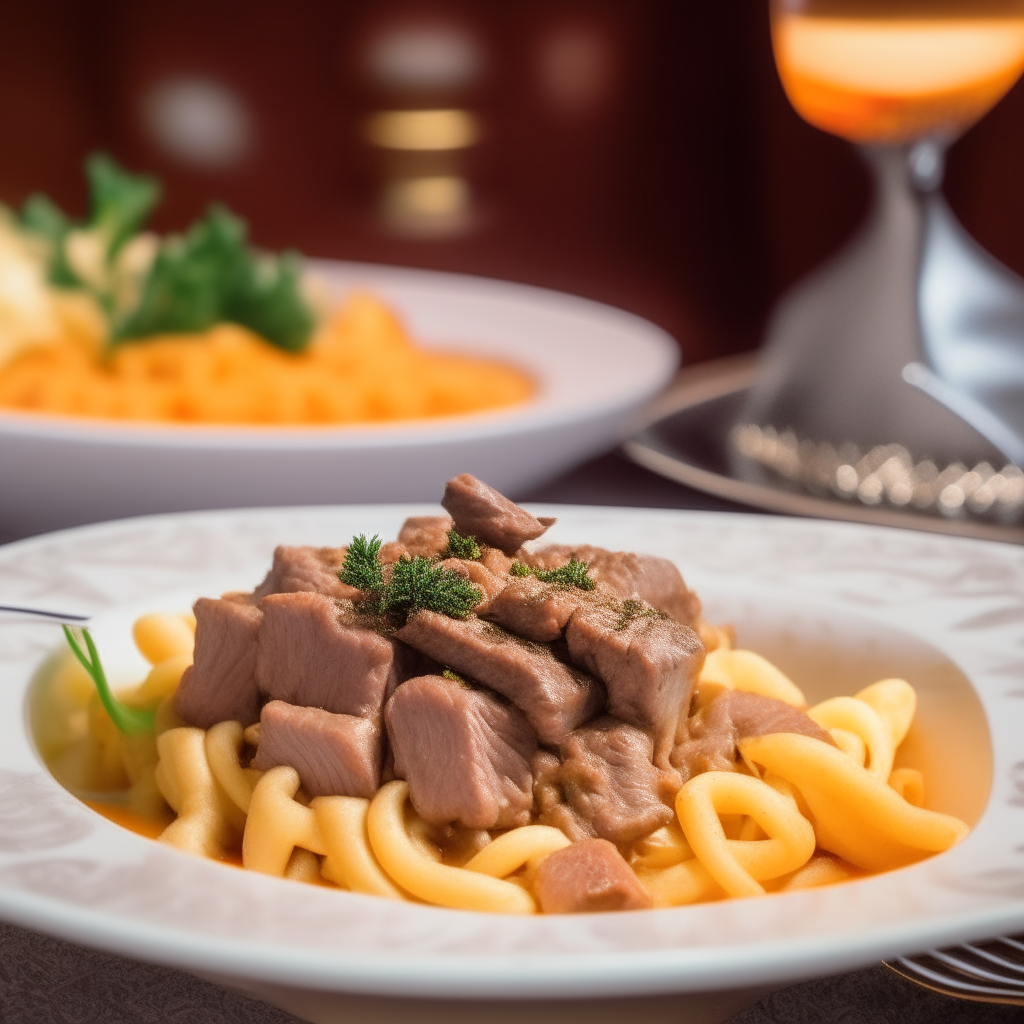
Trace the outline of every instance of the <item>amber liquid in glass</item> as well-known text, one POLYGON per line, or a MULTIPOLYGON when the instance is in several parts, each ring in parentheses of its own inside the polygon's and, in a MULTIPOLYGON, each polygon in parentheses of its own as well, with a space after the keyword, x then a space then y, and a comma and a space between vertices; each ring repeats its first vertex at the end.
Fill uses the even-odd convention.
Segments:
POLYGON ((857 143, 900 144, 932 134, 953 138, 977 120, 1007 92, 1024 69, 1024 0, 943 0, 911 2, 866 0, 780 0, 772 6, 772 34, 776 61, 782 82, 793 107, 811 124, 857 143))

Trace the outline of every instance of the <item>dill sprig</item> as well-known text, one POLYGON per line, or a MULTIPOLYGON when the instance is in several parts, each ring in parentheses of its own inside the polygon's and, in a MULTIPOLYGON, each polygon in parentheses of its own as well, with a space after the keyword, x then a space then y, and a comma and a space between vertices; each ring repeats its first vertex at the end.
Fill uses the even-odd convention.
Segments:
POLYGON ((576 588, 586 591, 593 591, 597 583, 589 576, 589 563, 573 558, 563 566, 550 570, 535 569, 517 561, 512 564, 509 571, 511 575, 519 577, 535 576, 539 581, 560 589, 576 588))
POLYGON ((343 583, 364 591, 373 592, 380 592, 385 586, 383 571, 379 558, 382 542, 379 536, 375 534, 369 541, 364 534, 354 537, 348 548, 344 562, 338 576, 343 583))
POLYGON ((381 540, 377 535, 368 541, 364 534, 353 538, 338 576, 345 583, 367 593, 366 605, 373 613, 394 618, 403 618, 417 609, 433 610, 454 618, 465 618, 482 597, 481 591, 455 570, 435 565, 429 558, 405 556, 389 567, 387 575, 380 561, 381 540))
POLYGON ((447 534, 448 542, 447 549, 440 555, 441 559, 453 558, 469 560, 479 560, 482 554, 480 546, 474 537, 460 534, 454 527, 447 534))
POLYGON ((381 614, 405 616, 418 609, 432 610, 453 618, 465 618, 482 597, 481 591, 453 569, 436 566, 428 559, 419 556, 412 558, 406 556, 393 565, 390 578, 381 591, 377 606, 381 614))
POLYGON ((110 689, 97 649, 87 627, 79 627, 88 653, 83 650, 71 626, 63 625, 64 634, 73 653, 95 684, 100 699, 109 716, 117 728, 123 733, 129 735, 152 731, 154 727, 155 713, 152 709, 132 708, 118 700, 110 689))

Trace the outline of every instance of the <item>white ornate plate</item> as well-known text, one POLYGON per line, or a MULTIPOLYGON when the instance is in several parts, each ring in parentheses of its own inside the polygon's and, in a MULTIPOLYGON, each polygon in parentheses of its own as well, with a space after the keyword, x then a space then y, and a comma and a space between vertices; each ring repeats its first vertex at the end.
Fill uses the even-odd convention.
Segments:
POLYGON ((520 367, 536 380, 536 394, 523 405, 478 414, 380 424, 291 428, 163 425, 66 418, 0 411, 0 535, 17 536, 123 516, 199 508, 431 500, 439 481, 461 472, 477 472, 505 493, 520 493, 623 439, 641 407, 669 382, 679 362, 679 347, 665 331, 632 314, 595 302, 549 290, 472 276, 332 261, 310 261, 310 266, 339 302, 352 289, 372 290, 400 313, 419 345, 497 359, 520 367))
MULTIPOLYGON (((668 554, 677 561, 715 619, 735 622, 741 643, 762 650, 794 675, 812 699, 852 690, 884 675, 905 675, 920 690, 920 724, 910 742, 912 760, 928 771, 934 805, 977 823, 962 845, 915 866, 853 883, 750 900, 627 914, 512 918, 407 905, 257 876, 170 850, 112 825, 60 789, 40 763, 27 729, 29 685, 60 637, 54 626, 10 620, 0 625, 0 918, 97 947, 249 983, 395 995, 535 997, 683 992, 771 984, 850 969, 893 956, 1024 929, 1024 553, 1017 547, 847 524, 738 515, 548 506, 543 513, 560 516, 551 538, 668 554)), ((142 668, 128 642, 128 625, 139 611, 185 607, 196 595, 252 585, 262 576, 275 543, 337 544, 364 530, 392 536, 405 515, 423 505, 227 511, 166 515, 81 528, 0 547, 0 601, 95 613, 95 633, 114 676, 142 668)))

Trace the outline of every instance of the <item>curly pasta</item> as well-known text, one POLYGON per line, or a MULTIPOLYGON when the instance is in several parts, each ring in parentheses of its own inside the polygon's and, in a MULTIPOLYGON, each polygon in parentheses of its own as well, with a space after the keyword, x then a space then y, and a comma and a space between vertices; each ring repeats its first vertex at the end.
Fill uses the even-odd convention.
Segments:
MULTIPOLYGON (((62 665, 55 678, 64 720, 47 725, 46 742, 62 750, 60 768, 71 787, 119 789, 126 793, 125 806, 143 816, 161 841, 186 852, 215 859, 232 859, 240 849, 242 867, 278 878, 343 888, 355 893, 461 909, 520 914, 537 912, 533 885, 544 858, 572 844, 562 830, 536 822, 474 838, 472 854, 438 849, 436 832, 411 808, 408 783, 399 779, 382 785, 373 797, 321 796, 310 801, 302 792, 297 770, 284 764, 263 773, 248 767, 252 748, 259 743, 259 726, 226 720, 204 730, 182 724, 173 711, 172 697, 192 654, 194 623, 190 616, 157 614, 140 617, 133 630, 137 645, 152 666, 142 683, 119 697, 136 708, 156 708, 154 732, 122 736, 72 664, 62 665)), ((905 679, 883 679, 850 696, 831 698, 808 708, 801 690, 760 654, 723 645, 708 655, 698 683, 697 707, 727 689, 770 696, 801 709, 832 736, 836 746, 794 732, 739 738, 734 771, 706 771, 689 779, 674 796, 675 819, 622 850, 656 908, 790 891, 855 879, 867 872, 896 868, 952 846, 969 830, 959 819, 925 808, 925 778, 916 767, 893 767, 897 750, 912 728, 918 697, 905 679)))

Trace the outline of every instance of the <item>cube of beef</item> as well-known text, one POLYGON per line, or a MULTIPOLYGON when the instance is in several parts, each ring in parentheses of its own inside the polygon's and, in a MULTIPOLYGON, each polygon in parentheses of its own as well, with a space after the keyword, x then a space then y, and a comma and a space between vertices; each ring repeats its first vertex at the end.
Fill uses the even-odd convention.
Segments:
POLYGON ((371 629, 357 624, 350 610, 325 595, 311 592, 270 594, 262 600, 263 622, 260 630, 255 672, 260 691, 268 698, 296 705, 318 707, 334 713, 379 718, 385 701, 397 683, 394 644, 371 629))
POLYGON ((259 745, 250 767, 263 771, 279 765, 289 765, 298 771, 303 789, 310 797, 336 795, 371 798, 380 786, 383 748, 383 730, 380 722, 361 717, 333 713, 314 707, 300 707, 276 700, 265 704, 260 717, 259 745))
POLYGON ((617 843, 627 843, 642 838, 671 821, 674 813, 670 805, 680 785, 676 772, 657 768, 652 762, 653 746, 650 736, 641 730, 608 716, 575 731, 560 744, 562 763, 558 776, 565 800, 581 818, 589 823, 598 837, 617 843))
POLYGON ((174 708, 180 718, 190 725, 205 729, 225 720, 236 720, 247 726, 259 719, 260 697, 255 675, 258 634, 263 615, 259 608, 251 604, 234 600, 199 598, 193 607, 196 618, 196 631, 193 663, 183 674, 174 698, 174 708))
POLYGON ((530 760, 537 746, 536 734, 520 711, 489 694, 440 676, 423 676, 405 682, 388 701, 385 716, 396 776, 408 780, 411 803, 419 815, 431 824, 455 823, 470 829, 492 829, 528 824, 533 800, 530 760))
POLYGON ((690 719, 684 729, 689 736, 672 751, 671 764, 679 771, 683 781, 708 770, 728 771, 735 769, 738 756, 738 741, 744 738, 779 733, 795 733, 812 737, 835 746, 830 734, 801 710, 778 699, 750 692, 725 690, 690 719))
POLYGON ((704 660, 704 647, 694 630, 635 600, 619 606, 602 603, 580 604, 572 614, 566 630, 566 640, 571 660, 601 679, 607 689, 609 714, 650 733, 654 740, 655 761, 665 768, 674 743, 680 717, 688 714, 692 691, 704 660))
POLYGON ((430 611, 417 611, 396 634, 403 642, 472 679, 477 680, 511 700, 525 715, 544 743, 557 743, 580 724, 593 718, 604 707, 605 695, 602 685, 587 674, 558 660, 549 647, 522 639, 494 624, 475 618, 458 620, 430 611))
POLYGON ((448 531, 454 526, 450 515, 432 516, 413 516, 406 519, 398 534, 398 542, 404 546, 410 556, 418 556, 430 558, 442 554, 448 547, 448 531))
POLYGON ((450 513, 456 529, 461 534, 475 537, 479 541, 510 555, 517 551, 525 542, 541 536, 553 523, 553 519, 538 519, 492 488, 470 474, 462 474, 447 481, 441 504, 450 513))
POLYGON ((588 839, 552 853, 541 862, 536 875, 535 889, 543 913, 577 913, 648 909, 653 904, 623 857, 612 843, 602 839, 588 839))
POLYGON ((574 558, 587 562, 590 568, 590 576, 610 594, 620 600, 639 599, 686 625, 695 626, 701 619, 701 604, 696 595, 688 589, 678 569, 671 561, 659 557, 628 552, 613 552, 594 546, 549 545, 532 553, 524 553, 523 558, 526 563, 536 568, 548 569, 559 568, 574 558))
POLYGON ((483 614, 515 634, 537 642, 551 642, 561 637, 572 614, 585 599, 584 591, 572 588, 560 588, 544 583, 532 576, 514 578, 493 598, 483 614))
POLYGON ((270 594, 301 592, 314 592, 341 599, 357 599, 359 591, 342 583, 337 575, 343 564, 347 549, 306 546, 278 546, 274 552, 272 567, 265 578, 253 593, 253 600, 257 601, 270 594))

